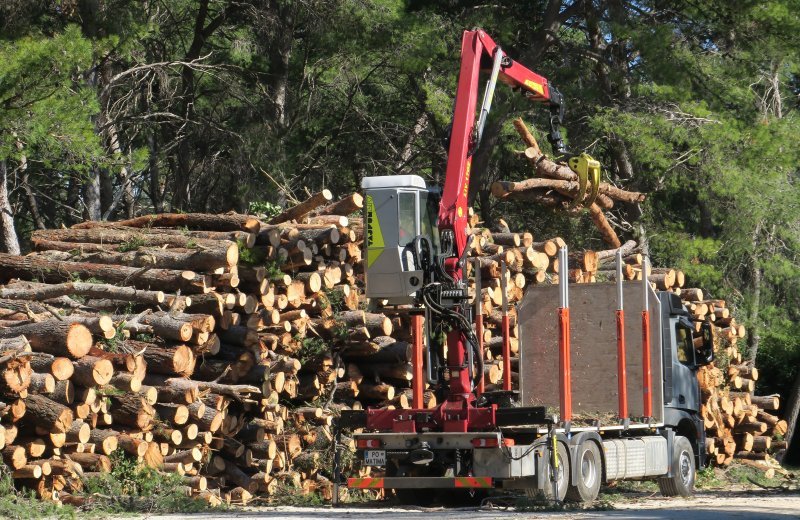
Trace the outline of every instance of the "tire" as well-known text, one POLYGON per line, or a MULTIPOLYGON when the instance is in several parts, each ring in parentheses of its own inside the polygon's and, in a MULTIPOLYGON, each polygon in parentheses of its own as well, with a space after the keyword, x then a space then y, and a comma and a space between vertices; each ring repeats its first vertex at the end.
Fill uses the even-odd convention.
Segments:
POLYGON ((596 443, 592 440, 586 439, 579 446, 576 452, 576 456, 573 462, 576 475, 576 485, 569 484, 566 493, 566 500, 572 502, 592 503, 597 497, 600 489, 602 477, 602 460, 600 451, 596 443))
MULTIPOLYGON (((558 470, 557 485, 558 494, 556 500, 560 502, 564 501, 569 483, 569 459, 567 450, 563 443, 559 442, 557 450, 558 464, 558 470)), ((553 483, 550 479, 551 470, 552 466, 550 460, 550 453, 548 449, 545 452, 548 458, 545 468, 547 472, 545 479, 544 489, 526 488, 526 495, 530 498, 543 498, 550 500, 554 500, 553 487, 553 483)))
POLYGON ((695 457, 691 442, 685 437, 676 435, 673 445, 672 460, 673 476, 658 479, 658 485, 663 496, 668 497, 675 496, 690 497, 693 493, 695 478, 695 457))

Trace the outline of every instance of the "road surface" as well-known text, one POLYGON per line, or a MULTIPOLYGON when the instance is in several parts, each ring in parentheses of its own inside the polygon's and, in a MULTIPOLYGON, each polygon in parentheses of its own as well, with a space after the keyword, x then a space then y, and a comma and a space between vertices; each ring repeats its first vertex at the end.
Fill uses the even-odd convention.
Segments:
POLYGON ((613 503, 613 509, 597 511, 523 512, 499 508, 413 508, 397 506, 378 507, 374 505, 336 508, 326 507, 255 507, 188 515, 149 516, 148 520, 208 520, 220 518, 250 520, 263 519, 302 520, 518 520, 536 518, 557 518, 561 520, 590 520, 604 518, 623 520, 704 520, 759 519, 779 520, 800 519, 800 493, 773 493, 765 491, 746 492, 703 492, 690 499, 653 497, 629 497, 613 503))

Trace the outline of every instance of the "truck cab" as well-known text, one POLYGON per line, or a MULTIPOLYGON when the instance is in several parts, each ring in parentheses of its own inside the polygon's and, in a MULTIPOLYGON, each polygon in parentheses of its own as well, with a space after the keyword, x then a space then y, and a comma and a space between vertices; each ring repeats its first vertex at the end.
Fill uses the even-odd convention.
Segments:
POLYGON ((710 333, 705 326, 700 330, 702 341, 695 342, 695 323, 677 295, 661 291, 658 295, 661 307, 663 371, 664 423, 691 441, 695 452, 697 468, 705 465, 705 432, 700 414, 701 398, 697 375, 698 368, 713 362, 713 349, 705 336, 710 333))

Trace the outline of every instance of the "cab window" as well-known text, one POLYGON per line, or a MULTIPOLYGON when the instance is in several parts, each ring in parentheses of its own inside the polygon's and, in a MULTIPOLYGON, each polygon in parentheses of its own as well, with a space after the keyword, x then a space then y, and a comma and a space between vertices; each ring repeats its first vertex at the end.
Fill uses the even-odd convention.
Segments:
POLYGON ((430 196, 428 192, 420 192, 420 202, 421 234, 430 238, 432 242, 434 256, 438 253, 439 245, 439 236, 437 224, 438 218, 438 203, 435 196, 430 196))
POLYGON ((695 366, 695 353, 691 330, 684 325, 678 323, 675 325, 676 329, 677 357, 680 362, 686 365, 695 366))
POLYGON ((399 232, 398 243, 401 248, 411 243, 416 236, 416 194, 412 192, 400 192, 399 197, 399 232))

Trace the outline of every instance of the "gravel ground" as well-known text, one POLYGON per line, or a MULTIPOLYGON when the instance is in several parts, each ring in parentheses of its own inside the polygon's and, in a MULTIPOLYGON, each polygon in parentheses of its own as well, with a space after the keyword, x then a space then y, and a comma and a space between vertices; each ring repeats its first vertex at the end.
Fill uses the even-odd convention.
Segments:
POLYGON ((580 519, 612 518, 630 520, 646 519, 713 520, 742 519, 773 519, 778 520, 800 518, 800 493, 776 493, 765 491, 749 491, 745 492, 701 492, 691 499, 669 498, 637 494, 624 497, 613 504, 613 509, 597 511, 525 512, 504 509, 478 508, 414 508, 397 506, 383 507, 373 504, 357 507, 311 507, 307 508, 291 507, 251 507, 220 512, 185 515, 149 516, 150 520, 207 520, 219 518, 309 520, 384 520, 394 519, 409 520, 505 520, 539 518, 580 519))

